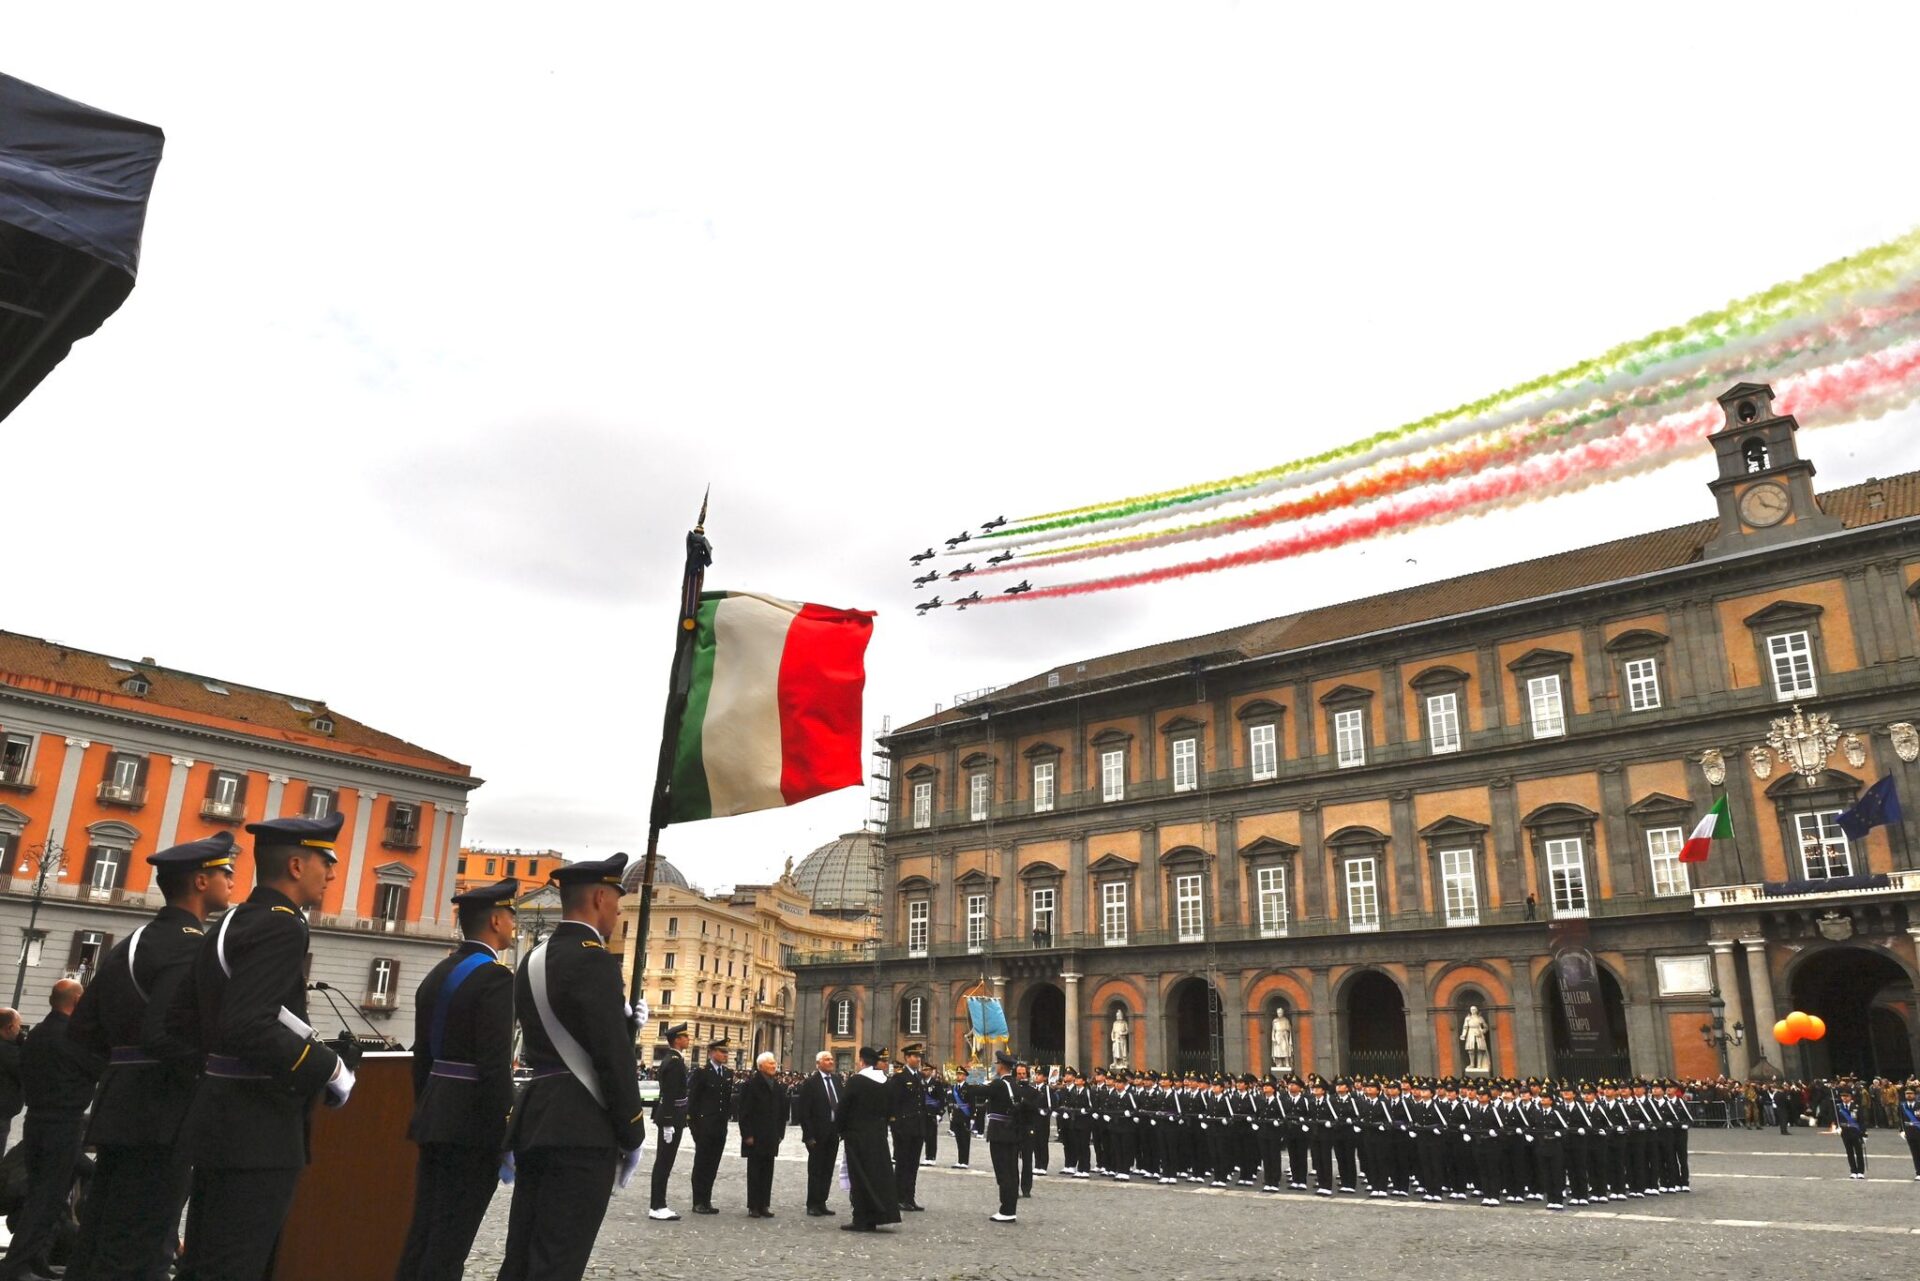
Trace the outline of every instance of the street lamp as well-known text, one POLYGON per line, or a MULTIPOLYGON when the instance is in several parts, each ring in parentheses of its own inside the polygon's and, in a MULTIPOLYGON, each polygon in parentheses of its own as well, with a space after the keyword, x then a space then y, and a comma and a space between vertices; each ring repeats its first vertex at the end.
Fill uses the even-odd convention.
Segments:
POLYGON ((1717 1048, 1722 1076, 1727 1076, 1729 1072, 1727 1045, 1743 1045, 1745 1031, 1743 1022, 1736 1021, 1729 1030, 1721 1008, 1716 1010, 1710 1022, 1702 1024, 1700 1029, 1704 1042, 1710 1047, 1717 1048))
POLYGON ((16 873, 22 876, 32 875, 35 879, 30 915, 22 945, 11 1006, 17 1009, 21 1003, 29 953, 36 933, 37 917, 49 877, 57 878, 65 869, 64 847, 50 836, 24 855, 16 873))

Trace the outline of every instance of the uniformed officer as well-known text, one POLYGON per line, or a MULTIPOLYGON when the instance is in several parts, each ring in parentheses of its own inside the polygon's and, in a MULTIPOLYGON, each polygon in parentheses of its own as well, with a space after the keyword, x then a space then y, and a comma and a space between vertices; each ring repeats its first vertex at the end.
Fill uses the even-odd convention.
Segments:
POLYGON ((452 897, 464 942, 432 969, 417 989, 412 1069, 415 1105, 407 1136, 419 1146, 413 1216, 395 1281, 458 1281, 496 1186, 512 1097, 514 975, 500 955, 512 946, 519 882, 511 878, 452 897))
POLYGON ((999 1197, 998 1211, 991 1217, 993 1222, 1012 1223, 1017 1221, 1017 1202, 1019 1198, 1019 1154, 1023 1143, 1022 1124, 1025 1105, 1014 1076, 1017 1060, 1003 1050, 996 1053, 996 1077, 984 1093, 979 1105, 984 1117, 984 1136, 988 1144, 999 1197))
POLYGON ((691 1179, 693 1212, 697 1214, 717 1214, 717 1210, 712 1204, 712 1191, 721 1159, 725 1152, 733 1113, 734 1076, 728 1062, 730 1045, 725 1035, 709 1041, 707 1048, 708 1064, 691 1074, 688 1085, 687 1124, 696 1147, 691 1179))
POLYGON ((173 847, 147 857, 165 904, 152 919, 111 950, 74 1012, 69 1034, 108 1062, 93 1108, 86 1141, 96 1149, 95 1167, 68 1276, 74 1281, 162 1278, 171 1265, 180 1213, 188 1192, 191 1168, 179 1140, 201 1067, 198 1046, 167 1035, 165 1015, 203 940, 205 918, 228 908, 234 879, 234 840, 225 832, 173 847))
POLYGON ((515 1179, 500 1281, 577 1281, 583 1275, 615 1185, 623 1187, 638 1164, 644 1137, 634 1049, 636 1023, 646 1012, 628 1010, 619 959, 606 945, 619 920, 624 853, 604 860, 561 865, 548 877, 559 889, 562 918, 546 942, 529 954, 515 978, 515 1008, 523 1033, 523 1060, 532 1072, 515 1105, 506 1140, 513 1159, 515 1179))
POLYGON ((301 1172, 309 1160, 309 1112, 317 1097, 336 1107, 345 1104, 354 1084, 352 1065, 317 1037, 307 1023, 305 968, 309 933, 304 913, 320 906, 335 873, 335 845, 343 818, 282 818, 249 825, 258 884, 243 904, 230 908, 197 952, 166 1014, 169 1035, 198 1045, 205 1053, 203 1076, 182 1132, 193 1167, 184 1257, 176 1281, 256 1281, 267 1272, 301 1172))
POLYGON ((901 1046, 902 1062, 886 1083, 894 1167, 895 1192, 900 1211, 919 1211, 925 1209, 917 1201, 917 1177, 923 1142, 923 1116, 926 1106, 926 1082, 921 1070, 925 1046, 917 1042, 901 1046))
POLYGON ((685 1022, 667 1026, 662 1034, 668 1048, 658 1061, 656 1076, 659 1092, 654 1106, 653 1119, 656 1128, 657 1148, 651 1175, 650 1220, 673 1221, 681 1217, 668 1206, 669 1183, 678 1148, 685 1132, 689 1099, 689 1069, 684 1055, 691 1042, 689 1025, 685 1022))

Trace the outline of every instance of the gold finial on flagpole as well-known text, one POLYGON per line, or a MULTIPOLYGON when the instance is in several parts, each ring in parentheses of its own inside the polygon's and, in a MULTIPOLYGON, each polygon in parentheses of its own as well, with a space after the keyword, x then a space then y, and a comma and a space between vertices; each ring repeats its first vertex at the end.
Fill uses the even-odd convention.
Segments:
POLYGON ((704 534, 704 525, 706 521, 711 490, 710 483, 703 494, 702 506, 695 527, 695 532, 704 534))

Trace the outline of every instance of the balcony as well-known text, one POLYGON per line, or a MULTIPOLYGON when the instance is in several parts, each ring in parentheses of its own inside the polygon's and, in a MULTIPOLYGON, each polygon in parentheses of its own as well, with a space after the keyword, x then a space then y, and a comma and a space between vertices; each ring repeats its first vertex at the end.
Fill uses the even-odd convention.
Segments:
POLYGON ((383 829, 382 844, 388 848, 403 850, 413 850, 419 848, 419 834, 416 826, 395 826, 389 825, 383 829))
POLYGON ((137 809, 145 805, 146 799, 146 790, 143 786, 133 785, 122 785, 109 781, 99 784, 96 793, 96 799, 101 804, 137 809))
POLYGON ((0 767, 0 788, 30 793, 37 785, 37 776, 33 774, 22 764, 8 767, 0 767))
POLYGON ((1920 893, 1920 870, 1908 869, 1880 875, 1843 878, 1832 888, 1822 887, 1818 881, 1795 881, 1772 883, 1751 883, 1703 888, 1692 891, 1691 905, 1702 910, 1739 907, 1744 908, 1880 897, 1904 893, 1920 893))
POLYGON ((244 804, 238 800, 222 800, 210 798, 203 801, 200 811, 201 817, 211 821, 233 823, 240 822, 244 815, 244 804))

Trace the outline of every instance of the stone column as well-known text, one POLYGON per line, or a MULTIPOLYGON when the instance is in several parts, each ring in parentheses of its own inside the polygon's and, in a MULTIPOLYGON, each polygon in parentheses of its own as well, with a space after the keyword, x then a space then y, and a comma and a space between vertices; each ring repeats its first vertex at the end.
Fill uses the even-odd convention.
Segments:
POLYGON ((1079 972, 1063 972, 1061 976, 1064 992, 1065 1016, 1064 1024, 1065 1028, 1064 1059, 1067 1065, 1081 1067, 1080 1044, 1083 1017, 1080 1006, 1079 984, 1082 976, 1079 972))
POLYGON ((263 821, 281 818, 285 787, 291 781, 290 776, 284 774, 268 773, 268 788, 262 817, 263 821))
POLYGON ((347 871, 341 902, 340 915, 354 919, 359 916, 359 892, 366 861, 366 845, 376 799, 380 795, 377 791, 363 788, 358 791, 359 803, 356 810, 347 871))
POLYGON ((177 843, 178 827, 184 801, 184 795, 189 771, 195 762, 191 757, 175 756, 170 758, 171 768, 157 841, 157 849, 167 849, 177 843))
POLYGON ((447 810, 450 817, 446 840, 446 855, 443 859, 440 886, 436 894, 443 920, 452 921, 450 898, 454 891, 459 850, 463 847, 464 818, 467 812, 464 805, 448 805, 447 810))
MULTIPOLYGON (((72 811, 85 752, 91 745, 91 740, 69 737, 65 739, 66 751, 45 837, 63 847, 70 846, 67 829, 71 821, 72 811)), ((69 850, 68 865, 77 872, 84 862, 84 842, 77 859, 73 857, 73 851, 69 850)))
MULTIPOLYGON (((1730 941, 1715 940, 1710 942, 1716 985, 1724 1003, 1723 1015, 1730 1030, 1733 1022, 1741 1019, 1740 991, 1730 941)), ((1745 1080, 1750 1068, 1747 1046, 1728 1043, 1726 1047, 1729 1074, 1736 1080, 1745 1080)))
MULTIPOLYGON (((1551 1033, 1544 1028, 1538 987, 1533 980, 1529 956, 1522 955, 1509 958, 1513 977, 1511 988, 1511 1015, 1514 1027, 1514 1063, 1510 1066, 1500 1063, 1495 1050, 1493 1060, 1497 1070, 1511 1076, 1520 1077, 1551 1074, 1551 1033)), ((1450 1027, 1450 1035, 1458 1037, 1458 1029, 1450 1027)))
POLYGON ((1745 948, 1749 983, 1753 1006, 1747 1032, 1748 1039, 1763 1049, 1771 1035, 1771 1030, 1777 1017, 1771 982, 1770 968, 1765 937, 1743 937, 1740 941, 1745 948))
POLYGON ((424 901, 417 904, 417 916, 423 922, 439 924, 444 912, 451 912, 451 904, 445 901, 450 896, 440 894, 443 863, 446 851, 445 838, 449 825, 447 813, 443 805, 435 802, 433 821, 428 835, 427 848, 427 865, 421 891, 424 901))
POLYGON ((1408 998, 1405 1012, 1408 1024, 1409 1071, 1427 1077, 1435 1074, 1437 1057, 1433 1039, 1433 1023, 1425 966, 1417 963, 1408 965, 1408 998))
POLYGON ((1657 1054, 1656 1033, 1650 996, 1652 959, 1643 953, 1638 955, 1629 954, 1624 958, 1626 982, 1623 986, 1623 1004, 1628 1029, 1630 1066, 1635 1075, 1654 1076, 1664 1075, 1664 1071, 1657 1054))
POLYGON ((1310 991, 1313 1037, 1313 1061, 1310 1069, 1330 1079, 1338 1074, 1338 1055, 1336 1045, 1338 1034, 1338 1020, 1332 1007, 1328 974, 1324 968, 1315 967, 1311 972, 1310 991))

